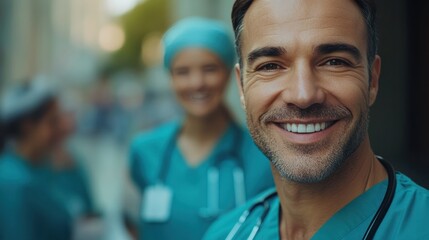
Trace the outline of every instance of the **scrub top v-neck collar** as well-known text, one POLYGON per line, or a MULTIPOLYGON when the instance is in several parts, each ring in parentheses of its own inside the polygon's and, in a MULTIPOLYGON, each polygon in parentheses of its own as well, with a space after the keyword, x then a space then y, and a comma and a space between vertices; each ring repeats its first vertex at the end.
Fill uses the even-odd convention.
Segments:
POLYGON ((388 184, 388 180, 385 180, 375 185, 341 209, 322 226, 312 239, 343 239, 350 233, 361 225, 367 223, 373 217, 380 205, 386 192, 388 184))
MULTIPOLYGON (((361 225, 367 223, 374 215, 383 199, 385 193, 387 189, 388 180, 385 180, 375 185, 342 208, 336 213, 325 223, 322 226, 311 239, 313 240, 326 239, 334 240, 345 239, 346 236, 361 225)), ((271 205, 273 209, 271 210, 267 220, 262 227, 264 229, 271 229, 270 233, 262 235, 264 237, 270 237, 277 236, 278 240, 280 235, 279 226, 281 210, 279 198, 278 197, 273 200, 271 205)))
MULTIPOLYGON (((217 159, 217 155, 222 152, 231 151, 231 149, 235 147, 232 141, 234 140, 232 136, 237 127, 233 121, 229 122, 227 127, 222 134, 218 139, 208 155, 204 157, 204 160, 200 163, 194 166, 189 165, 186 160, 186 158, 179 146, 176 139, 175 145, 173 151, 179 156, 180 163, 186 166, 187 168, 196 170, 210 166, 216 163, 217 159)), ((175 132, 179 131, 182 125, 178 124, 173 132, 171 137, 174 137, 175 132)))

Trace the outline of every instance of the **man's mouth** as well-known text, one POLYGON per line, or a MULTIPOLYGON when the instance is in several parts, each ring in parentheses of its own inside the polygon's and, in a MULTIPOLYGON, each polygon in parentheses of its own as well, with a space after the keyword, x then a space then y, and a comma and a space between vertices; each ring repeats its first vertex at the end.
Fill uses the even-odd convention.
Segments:
POLYGON ((305 134, 309 134, 319 132, 325 130, 334 124, 335 124, 336 121, 320 121, 322 122, 304 123, 294 122, 280 123, 276 123, 276 125, 285 130, 292 133, 305 134))

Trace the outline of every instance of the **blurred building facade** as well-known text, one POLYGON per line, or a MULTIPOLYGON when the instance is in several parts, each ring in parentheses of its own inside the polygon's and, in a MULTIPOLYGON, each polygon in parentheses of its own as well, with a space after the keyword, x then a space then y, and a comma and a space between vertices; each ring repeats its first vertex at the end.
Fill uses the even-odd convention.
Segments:
POLYGON ((231 25, 230 20, 230 13, 233 5, 233 1, 229 0, 202 0, 198 1, 188 0, 179 0, 175 1, 172 1, 172 10, 173 8, 172 15, 176 20, 184 17, 197 15, 221 20, 225 22, 226 24, 231 25))
MULTIPOLYGON (((9 45, 9 41, 10 39, 7 34, 9 33, 10 25, 10 16, 11 2, 9 1, 0 1, 0 90, 2 89, 2 85, 6 76, 5 72, 6 70, 6 60, 7 48, 9 45)), ((0 93, 1 95, 1 90, 0 93)))
POLYGON ((36 74, 53 74, 65 80, 74 79, 87 80, 95 70, 96 51, 98 47, 98 36, 100 27, 108 21, 108 17, 103 7, 104 1, 98 0, 87 1, 83 0, 39 0, 29 1, 25 0, 9 1, 2 1, 2 15, 2 29, 1 39, 4 44, 2 79, 6 82, 23 79, 36 74))

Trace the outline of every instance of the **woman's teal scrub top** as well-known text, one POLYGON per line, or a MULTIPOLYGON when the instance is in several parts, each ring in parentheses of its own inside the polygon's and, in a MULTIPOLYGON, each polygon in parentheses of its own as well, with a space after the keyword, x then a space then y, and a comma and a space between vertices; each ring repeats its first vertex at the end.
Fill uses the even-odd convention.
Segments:
MULTIPOLYGON (((429 239, 429 191, 419 186, 403 174, 396 173, 397 185, 393 201, 386 215, 376 233, 373 239, 386 240, 418 240, 429 239)), ((386 180, 374 186, 341 209, 320 228, 311 239, 314 240, 338 240, 342 239, 353 240, 361 240, 365 233, 372 219, 380 205, 387 189, 388 182, 386 180)), ((225 239, 228 234, 238 220, 243 211, 256 202, 256 199, 241 208, 235 210, 229 214, 223 217, 213 224, 207 232, 204 238, 206 240, 216 240, 225 239)), ((273 239, 279 239, 279 198, 276 196, 270 200, 270 208, 268 214, 255 238, 260 240, 273 239)), ((251 231, 257 220, 262 215, 263 207, 258 207, 251 214, 241 228, 234 239, 247 239, 251 231)), ((276 190, 272 190, 263 194, 267 195, 276 190)))
POLYGON ((196 167, 189 166, 175 143, 172 152, 167 154, 171 157, 169 166, 163 166, 163 158, 168 144, 174 138, 176 133, 181 126, 180 122, 172 122, 138 136, 133 140, 131 148, 131 173, 134 181, 142 192, 147 187, 158 183, 159 174, 162 168, 167 167, 165 183, 172 191, 172 202, 170 216, 167 221, 160 223, 152 223, 144 221, 141 216, 139 229, 140 239, 173 239, 200 240, 207 229, 216 218, 205 218, 201 216, 201 210, 207 206, 207 175, 209 167, 213 166, 215 161, 219 161, 219 208, 224 211, 232 210, 235 206, 233 171, 237 164, 238 159, 234 159, 231 155, 223 155, 222 160, 215 157, 235 149, 243 163, 245 193, 248 199, 272 187, 273 181, 269 162, 254 144, 249 134, 234 123, 231 123, 206 160, 196 167), (242 140, 238 143, 235 139, 237 131, 242 140))
POLYGON ((71 239, 72 231, 72 225, 70 216, 67 211, 47 186, 40 168, 33 167, 11 150, 6 150, 0 157, 0 240, 64 240, 71 239))

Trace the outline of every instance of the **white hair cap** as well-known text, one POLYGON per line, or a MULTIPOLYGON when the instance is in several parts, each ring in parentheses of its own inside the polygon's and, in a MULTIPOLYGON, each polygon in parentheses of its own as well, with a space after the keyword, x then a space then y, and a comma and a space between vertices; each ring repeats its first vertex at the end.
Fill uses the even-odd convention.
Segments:
POLYGON ((7 122, 12 121, 32 111, 41 106, 47 100, 56 96, 56 92, 53 86, 48 84, 47 77, 39 76, 32 79, 28 82, 19 84, 8 89, 6 91, 3 96, 0 106, 0 118, 3 122, 7 122))

